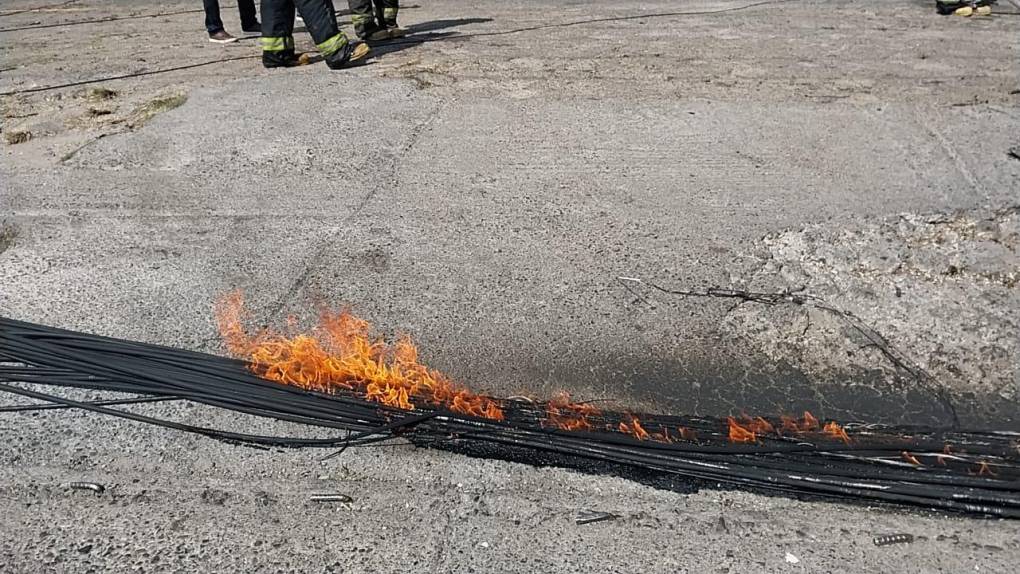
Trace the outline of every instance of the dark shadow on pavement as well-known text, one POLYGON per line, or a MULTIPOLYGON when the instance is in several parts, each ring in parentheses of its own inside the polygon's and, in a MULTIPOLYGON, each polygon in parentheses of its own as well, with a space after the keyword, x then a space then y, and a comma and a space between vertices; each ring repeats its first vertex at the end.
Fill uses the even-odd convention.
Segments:
POLYGON ((464 18, 460 19, 451 19, 437 20, 409 25, 405 28, 409 34, 417 34, 472 24, 492 22, 492 18, 464 18))
POLYGON ((479 23, 491 22, 492 18, 464 18, 460 19, 449 19, 437 20, 409 25, 405 28, 408 33, 407 37, 386 41, 369 43, 372 49, 369 58, 374 59, 406 49, 426 42, 440 40, 457 34, 453 31, 437 32, 450 28, 479 23))

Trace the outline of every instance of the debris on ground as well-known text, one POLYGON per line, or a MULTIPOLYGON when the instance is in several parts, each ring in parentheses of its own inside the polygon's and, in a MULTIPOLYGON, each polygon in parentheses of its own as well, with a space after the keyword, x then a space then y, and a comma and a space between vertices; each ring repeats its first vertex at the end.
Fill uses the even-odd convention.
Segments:
POLYGON ((614 520, 619 517, 612 513, 590 510, 580 510, 575 517, 575 524, 582 525, 597 522, 610 520, 614 520))
POLYGON ((96 87, 88 90, 85 95, 86 100, 94 102, 108 100, 117 96, 118 92, 112 89, 101 87, 96 87))
POLYGON ((129 127, 134 128, 141 127, 151 119, 158 114, 172 110, 184 104, 187 100, 187 95, 183 94, 175 94, 167 96, 158 97, 145 103, 137 108, 134 112, 132 118, 129 122, 129 127))
POLYGON ((353 498, 344 494, 336 493, 322 493, 318 494, 314 494, 309 497, 312 502, 328 503, 332 502, 347 503, 353 502, 353 498))
POLYGON ((0 221, 0 254, 2 254, 15 244, 17 238, 18 232, 16 227, 3 221, 0 221))
POLYGON ((99 483, 91 482, 73 482, 68 485, 73 490, 89 490, 94 492, 97 494, 102 494, 105 490, 105 486, 99 483))
POLYGON ((893 534, 878 536, 873 539, 873 543, 878 547, 900 544, 908 544, 913 542, 915 538, 912 534, 906 533, 896 533, 898 534, 893 534))
POLYGON ((15 145, 27 142, 32 139, 32 135, 31 131, 13 130, 4 132, 4 139, 8 145, 15 145))

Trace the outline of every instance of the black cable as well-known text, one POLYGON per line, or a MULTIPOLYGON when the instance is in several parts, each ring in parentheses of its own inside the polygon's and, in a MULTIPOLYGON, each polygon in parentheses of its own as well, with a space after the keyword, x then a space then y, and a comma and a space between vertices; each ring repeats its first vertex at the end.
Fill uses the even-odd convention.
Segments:
POLYGON ((10 16, 25 13, 58 8, 79 2, 81 0, 66 0, 63 2, 46 5, 0 13, 0 17, 10 16))
POLYGON ((8 91, 0 93, 0 96, 6 96, 41 92, 64 88, 73 87, 124 79, 146 76, 194 68, 233 61, 250 59, 254 59, 260 57, 259 55, 247 55, 220 59, 160 69, 137 72, 126 74, 66 83, 62 84, 8 91))
POLYGON ((282 437, 246 434, 195 426, 108 408, 103 406, 15 387, 0 383, 0 390, 10 393, 63 405, 162 427, 201 435, 220 440, 260 444, 268 446, 294 447, 303 446, 329 447, 343 444, 347 437, 312 439, 292 437, 282 437))
POLYGON ((127 20, 134 20, 178 15, 204 12, 204 9, 188 9, 188 10, 134 15, 130 16, 114 16, 65 22, 32 24, 23 26, 0 29, 0 32, 9 32, 81 25, 111 22, 127 20))
MULTIPOLYGON (((141 404, 180 400, 180 397, 166 396, 158 397, 139 397, 123 399, 116 399, 97 401, 91 401, 83 404, 97 406, 109 406, 133 404, 141 404)), ((15 405, 0 407, 0 412, 24 412, 48 410, 62 410, 76 407, 65 404, 56 404, 51 403, 47 404, 15 405)))
POLYGON ((538 25, 499 31, 458 34, 428 34, 420 38, 411 38, 386 42, 382 47, 389 45, 412 44, 449 40, 457 40, 493 36, 500 36, 547 29, 571 27, 591 24, 611 22, 689 16, 700 16, 736 12, 763 6, 777 4, 800 1, 801 0, 764 0, 739 6, 714 10, 663 12, 658 13, 636 14, 626 16, 608 17, 538 25))
MULTIPOLYGON (((571 432, 542 427, 545 404, 501 400, 506 418, 498 421, 457 414, 425 404, 410 412, 373 403, 358 394, 326 394, 292 387, 256 377, 238 361, 189 351, 87 335, 0 318, 0 380, 176 397, 245 414, 309 425, 349 430, 344 438, 310 439, 253 435, 181 424, 2 384, 0 390, 64 405, 199 434, 234 443, 273 446, 366 446, 403 436, 419 442, 456 450, 459 444, 484 443, 505 448, 520 448, 629 466, 649 471, 790 494, 806 494, 912 504, 965 512, 1020 518, 1020 459, 1011 434, 950 432, 933 429, 870 426, 855 428, 853 444, 823 438, 768 436, 759 444, 729 444, 722 419, 638 414, 651 432, 659 425, 685 425, 704 434, 697 442, 671 443, 637 439, 624 433, 604 431, 571 432), (946 466, 887 465, 902 453, 910 461, 909 448, 927 461, 940 455, 943 444, 955 446, 946 466)), ((630 420, 630 414, 605 411, 593 423, 599 428, 630 420)))

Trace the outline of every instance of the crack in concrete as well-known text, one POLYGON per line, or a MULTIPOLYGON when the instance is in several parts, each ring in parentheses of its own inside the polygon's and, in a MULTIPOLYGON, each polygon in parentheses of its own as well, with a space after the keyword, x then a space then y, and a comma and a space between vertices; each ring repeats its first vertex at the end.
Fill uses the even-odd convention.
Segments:
POLYGON ((987 201, 990 197, 990 193, 977 179, 957 152, 955 151, 945 135, 929 120, 920 108, 914 108, 914 116, 918 123, 939 145, 947 157, 952 161, 955 168, 967 181, 973 189, 987 201))
POLYGON ((407 141, 395 154, 391 154, 386 176, 382 178, 382 184, 371 188, 342 221, 341 224, 330 229, 331 236, 324 241, 304 266, 302 271, 291 285, 270 311, 269 316, 278 318, 279 314, 306 283, 325 257, 337 243, 345 225, 361 214, 371 201, 377 197, 381 189, 396 189, 399 184, 399 169, 400 161, 408 155, 418 142, 422 134, 431 123, 438 116, 442 106, 438 102, 422 121, 417 124, 410 130, 407 141))

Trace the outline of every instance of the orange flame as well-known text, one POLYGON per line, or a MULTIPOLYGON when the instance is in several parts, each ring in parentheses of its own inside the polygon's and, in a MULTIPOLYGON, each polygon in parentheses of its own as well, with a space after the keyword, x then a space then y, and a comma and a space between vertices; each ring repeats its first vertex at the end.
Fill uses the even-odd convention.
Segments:
POLYGON ((785 415, 781 417, 781 431, 793 434, 798 434, 804 432, 814 431, 819 429, 819 421, 808 411, 804 411, 802 418, 798 419, 785 415))
POLYGON ((751 430, 742 426, 732 417, 727 417, 727 420, 729 429, 728 434, 730 442, 737 443, 753 443, 757 442, 757 437, 754 431, 751 430))
POLYGON ((908 462, 917 466, 923 466, 923 464, 913 455, 907 451, 901 451, 901 457, 908 462))
POLYGON ((251 336, 244 328, 245 311, 242 292, 234 291, 221 299, 217 306, 217 322, 228 349, 232 354, 248 360, 250 369, 263 378, 313 391, 332 393, 344 390, 363 393, 366 399, 397 408, 413 410, 417 401, 443 407, 457 413, 498 420, 504 419, 502 410, 496 401, 455 386, 446 376, 419 363, 417 349, 408 337, 403 338, 391 346, 378 339, 370 339, 370 324, 346 312, 322 311, 318 327, 310 334, 288 337, 265 329, 251 336))
POLYGON ((673 439, 668 428, 664 426, 660 426, 660 432, 650 434, 652 440, 659 442, 666 443, 673 443, 673 439))
POLYGON ((638 418, 631 416, 631 422, 629 423, 620 422, 618 426, 619 432, 632 435, 639 440, 646 440, 650 438, 650 435, 642 426, 638 418))
POLYGON ((678 427, 678 431, 682 439, 690 441, 697 441, 698 438, 697 433, 695 430, 685 427, 678 427))
POLYGON ((939 465, 946 466, 946 456, 944 455, 949 455, 953 454, 950 444, 945 444, 942 453, 944 454, 937 455, 937 462, 939 465))
POLYGON ((775 429, 771 423, 759 416, 752 418, 745 414, 742 417, 743 427, 757 434, 764 434, 775 433, 775 429))
POLYGON ((569 431, 585 431, 592 430, 593 426, 587 417, 600 415, 600 410, 590 404, 571 402, 569 393, 561 392, 554 396, 546 405, 546 418, 542 424, 569 431))
POLYGON ((841 440, 847 444, 850 444, 851 440, 849 436, 841 426, 832 420, 824 426, 823 431, 825 434, 832 438, 841 440))
POLYGON ((974 471, 973 470, 969 471, 969 474, 980 476, 985 476, 998 477, 997 473, 993 471, 988 462, 980 460, 978 470, 974 471))

